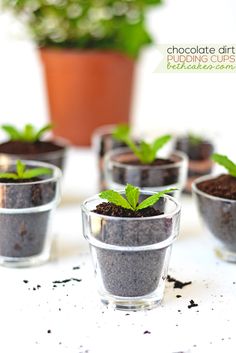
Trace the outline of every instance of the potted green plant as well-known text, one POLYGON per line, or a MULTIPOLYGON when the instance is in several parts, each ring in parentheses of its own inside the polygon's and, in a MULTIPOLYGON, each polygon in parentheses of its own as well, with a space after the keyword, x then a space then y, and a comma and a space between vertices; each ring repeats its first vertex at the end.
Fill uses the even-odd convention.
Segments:
POLYGON ((191 195, 191 186, 193 181, 198 177, 208 174, 212 172, 213 163, 211 159, 212 154, 214 149, 213 143, 208 139, 202 136, 191 133, 177 137, 175 143, 175 149, 183 152, 187 155, 189 159, 188 168, 188 177, 187 182, 185 186, 184 192, 191 195))
POLYGON ((141 190, 133 185, 127 185, 125 191, 117 192, 113 190, 107 190, 85 201, 82 206, 83 228, 83 234, 90 244, 100 296, 103 303, 113 305, 116 309, 134 310, 152 308, 159 304, 162 300, 172 245, 178 234, 179 229, 180 207, 177 201, 166 194, 172 192, 172 189, 156 193, 141 190))
POLYGON ((146 190, 159 191, 173 187, 179 188, 174 193, 175 195, 179 194, 185 185, 187 168, 187 156, 182 152, 175 151, 170 155, 165 158, 159 156, 160 149, 166 145, 171 139, 171 135, 164 135, 157 138, 151 143, 141 140, 138 145, 135 142, 130 136, 129 131, 125 126, 118 126, 116 130, 113 132, 113 136, 118 140, 125 142, 128 148, 124 148, 116 149, 107 153, 105 157, 105 171, 106 181, 109 188, 119 189, 123 189, 127 183, 134 185, 146 190))
MULTIPOLYGON (((116 138, 116 133, 117 129, 125 129, 130 136, 132 135, 130 126, 126 124, 121 124, 117 125, 105 125, 100 127, 95 130, 92 139, 94 152, 97 158, 98 169, 99 181, 99 192, 107 188, 105 177, 105 171, 104 160, 106 153, 112 150, 122 147, 127 147, 126 143, 121 140, 116 138)), ((139 144, 138 143, 138 139, 135 139, 135 143, 139 144)))
POLYGON ((39 129, 36 129, 32 124, 26 124, 21 130, 12 125, 5 124, 0 127, 8 136, 8 140, 4 142, 0 143, 0 160, 10 159, 14 159, 18 158, 26 160, 35 160, 44 162, 52 164, 62 169, 64 165, 66 152, 66 145, 64 141, 60 140, 44 140, 44 134, 52 129, 52 125, 50 124, 46 125, 39 129))
POLYGON ((98 126, 111 123, 127 122, 129 116, 135 63, 142 48, 151 43, 152 39, 146 27, 146 12, 152 6, 160 4, 161 0, 106 0, 98 1, 90 0, 84 1, 70 0, 66 1, 22 0, 2 0, 3 8, 12 10, 27 26, 40 49, 40 53, 44 66, 49 102, 49 106, 55 134, 62 136, 74 143, 82 145, 89 144, 92 131, 98 126))
POLYGON ((46 261, 49 257, 52 237, 50 231, 50 218, 60 199, 60 189, 59 185, 61 176, 61 170, 55 166, 41 162, 23 161, 18 160, 7 163, 0 163, 0 192, 1 196, 0 203, 0 264, 14 267, 31 266, 46 261))
POLYGON ((215 176, 209 175, 201 177, 195 180, 192 187, 198 206, 199 212, 207 227, 217 240, 218 244, 216 248, 216 254, 221 258, 227 261, 236 262, 236 164, 234 163, 226 156, 218 154, 213 154, 212 160, 225 167, 228 172, 220 175, 215 176))

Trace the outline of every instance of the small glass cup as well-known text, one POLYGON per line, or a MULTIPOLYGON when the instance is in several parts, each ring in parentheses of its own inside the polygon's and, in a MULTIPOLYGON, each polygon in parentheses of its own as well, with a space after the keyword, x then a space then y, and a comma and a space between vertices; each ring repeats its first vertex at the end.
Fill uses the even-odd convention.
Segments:
MULTIPOLYGON (((121 310, 131 310, 150 309, 156 306, 162 301, 169 263, 172 245, 179 233, 180 205, 175 199, 170 196, 163 196, 154 207, 164 213, 158 216, 135 218, 125 218, 100 215, 94 212, 97 205, 101 203, 101 199, 97 195, 85 201, 82 206, 83 231, 83 235, 89 242, 94 265, 96 279, 101 300, 105 304, 121 310)), ((151 192, 142 191, 141 194, 141 200, 154 194, 151 192)))
MULTIPOLYGON (((60 200, 60 185, 61 173, 60 169, 53 165, 40 162, 30 161, 23 161, 27 169, 42 167, 48 168, 52 170, 52 174, 41 176, 39 181, 15 182, 0 182, 0 264, 13 267, 27 267, 43 263, 49 259, 52 239, 52 235, 50 231, 50 223, 52 214, 60 200)), ((16 169, 16 161, 12 161, 4 163, 0 163, 0 173, 8 172, 16 169)))
POLYGON ((39 153, 29 154, 31 153, 24 154, 1 153, 0 151, 0 164, 3 163, 8 163, 12 160, 20 159, 22 160, 37 161, 48 163, 56 166, 62 170, 63 172, 65 163, 68 144, 69 143, 65 140, 61 138, 57 138, 52 141, 54 143, 58 146, 58 150, 49 152, 39 153))
POLYGON ((98 183, 99 183, 98 187, 99 191, 105 190, 107 188, 104 171, 104 157, 106 153, 117 148, 124 147, 126 146, 126 144, 120 141, 115 140, 112 136, 112 131, 115 129, 116 125, 105 125, 96 129, 93 135, 92 140, 92 145, 97 159, 98 171, 98 183))
POLYGON ((207 175, 199 178, 194 181, 192 185, 192 190, 198 206, 199 213, 207 228, 217 241, 215 252, 217 256, 226 261, 232 262, 236 262, 236 200, 232 200, 213 196, 202 191, 198 188, 198 184, 204 181, 210 180, 215 178, 216 176, 211 175, 207 175))
POLYGON ((196 179, 201 176, 207 175, 211 173, 213 168, 213 161, 211 160, 211 156, 214 151, 214 146, 210 141, 204 140, 200 142, 195 144, 191 143, 191 140, 187 137, 178 137, 175 142, 175 146, 176 150, 184 152, 188 156, 189 160, 188 167, 188 175, 187 182, 184 189, 184 193, 191 194, 191 188, 192 182, 196 179))
POLYGON ((137 157, 127 148, 121 148, 108 152, 105 157, 105 166, 106 180, 109 188, 123 190, 127 183, 137 186, 143 190, 148 190, 156 192, 171 188, 175 188, 179 189, 173 192, 172 196, 178 197, 185 185, 187 173, 187 165, 188 159, 184 153, 177 151, 173 152, 167 159, 173 159, 174 163, 162 165, 152 165, 132 164, 132 160, 136 161, 137 157))

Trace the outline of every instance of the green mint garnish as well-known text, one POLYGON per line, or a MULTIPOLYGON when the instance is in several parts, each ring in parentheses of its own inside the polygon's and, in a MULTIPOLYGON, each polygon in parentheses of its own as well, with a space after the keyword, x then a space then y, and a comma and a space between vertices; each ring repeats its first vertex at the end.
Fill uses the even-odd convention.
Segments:
POLYGON ((200 144, 205 140, 200 136, 196 134, 190 133, 188 135, 188 139, 190 143, 190 144, 194 145, 198 145, 200 144))
POLYGON ((44 175, 48 175, 52 174, 52 170, 48 168, 40 168, 26 169, 26 165, 19 160, 17 160, 16 165, 16 172, 7 173, 0 173, 0 178, 3 179, 12 179, 17 180, 31 179, 40 176, 44 175))
POLYGON ((26 124, 23 129, 22 131, 16 128, 15 126, 11 125, 2 125, 1 127, 8 135, 10 140, 13 141, 17 141, 30 142, 32 143, 40 140, 44 134, 52 129, 52 124, 48 124, 42 127, 41 129, 37 130, 34 126, 30 124, 26 124))
POLYGON ((137 146, 130 136, 130 128, 126 125, 121 124, 123 125, 119 125, 114 129, 113 133, 113 137, 118 140, 124 142, 131 149, 133 153, 137 156, 141 163, 146 164, 150 164, 156 159, 157 153, 171 138, 171 136, 169 135, 165 135, 160 137, 156 139, 151 143, 148 143, 144 141, 141 141, 137 146))
POLYGON ((100 193, 99 196, 100 198, 105 199, 111 203, 117 206, 120 206, 126 209, 129 209, 133 211, 137 211, 152 206, 164 195, 172 192, 178 189, 174 188, 168 189, 157 193, 147 198, 139 204, 140 189, 128 183, 125 189, 125 197, 123 197, 120 193, 113 190, 107 190, 100 193))
POLYGON ((212 158, 213 161, 222 166, 228 171, 231 176, 236 177, 236 164, 230 160, 227 156, 214 153, 211 158, 212 158))

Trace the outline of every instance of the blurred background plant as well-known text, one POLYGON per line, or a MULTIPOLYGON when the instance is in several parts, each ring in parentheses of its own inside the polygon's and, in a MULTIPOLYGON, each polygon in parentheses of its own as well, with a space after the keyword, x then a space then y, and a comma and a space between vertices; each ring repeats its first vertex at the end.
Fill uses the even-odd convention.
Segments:
POLYGON ((56 0, 1 0, 2 8, 12 10, 28 28, 36 43, 41 47, 49 47, 91 49, 106 49, 121 52, 132 57, 137 57, 143 47, 148 44, 152 43, 152 38, 147 28, 146 21, 146 16, 149 8, 160 4, 162 0, 56 0))

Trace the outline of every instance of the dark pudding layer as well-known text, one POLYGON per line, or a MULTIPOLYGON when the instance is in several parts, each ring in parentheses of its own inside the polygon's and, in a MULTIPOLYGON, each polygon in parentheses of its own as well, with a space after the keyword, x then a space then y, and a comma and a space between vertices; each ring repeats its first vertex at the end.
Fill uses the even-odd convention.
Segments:
POLYGON ((198 189, 204 192, 213 196, 214 196, 227 199, 236 200, 236 177, 227 174, 223 174, 219 176, 219 177, 204 181, 197 184, 198 189))

